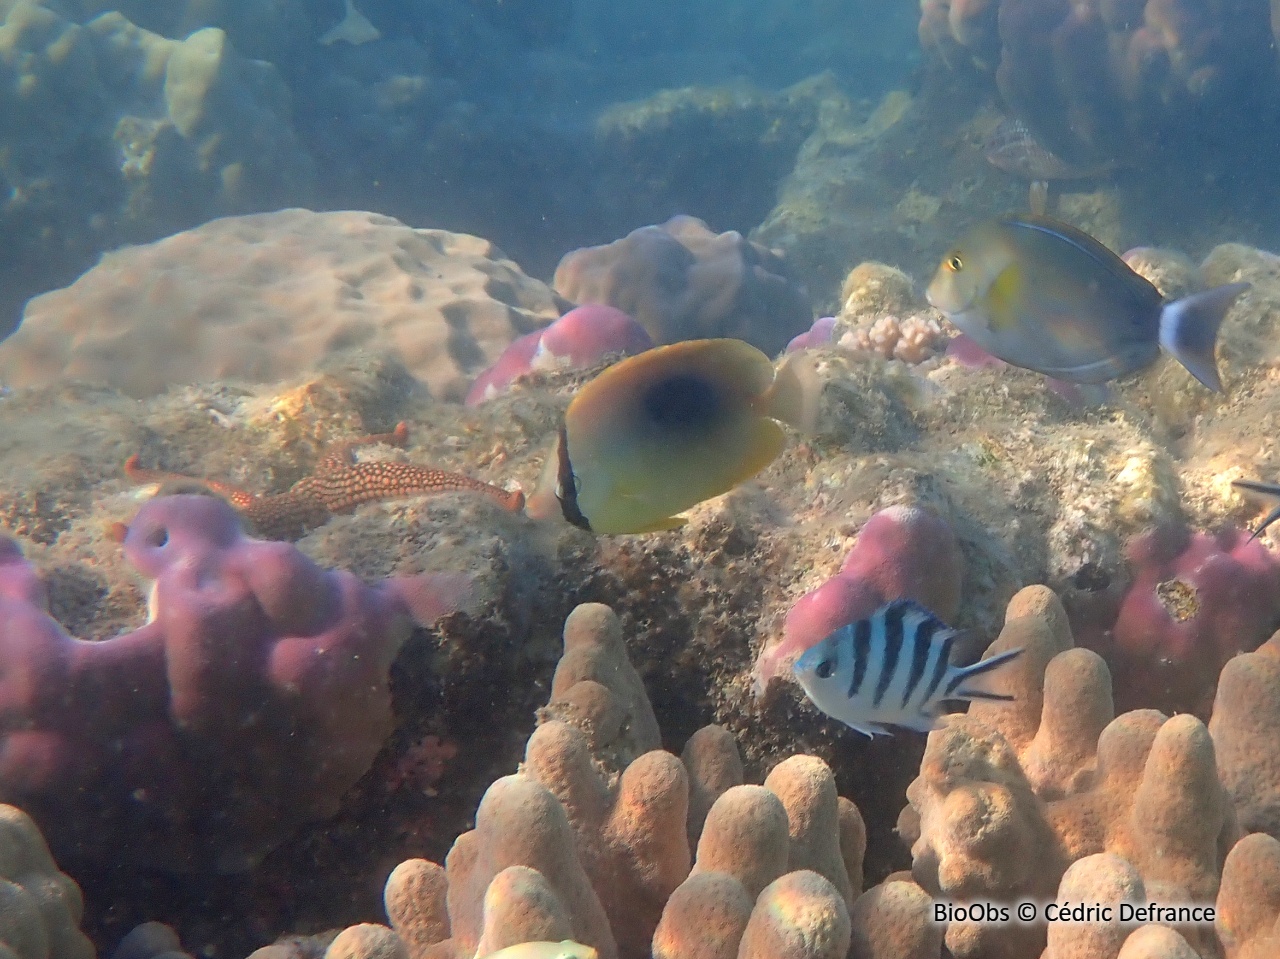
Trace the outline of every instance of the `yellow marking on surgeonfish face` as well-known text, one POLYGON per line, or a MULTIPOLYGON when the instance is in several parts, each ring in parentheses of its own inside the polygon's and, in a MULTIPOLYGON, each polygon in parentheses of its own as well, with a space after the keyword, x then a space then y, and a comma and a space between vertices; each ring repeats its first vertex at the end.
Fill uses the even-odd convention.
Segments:
POLYGON ((1016 263, 1010 263, 997 276, 988 289, 986 297, 991 330, 996 331, 1005 331, 1014 328, 1018 321, 1018 306, 1022 291, 1022 275, 1016 263))

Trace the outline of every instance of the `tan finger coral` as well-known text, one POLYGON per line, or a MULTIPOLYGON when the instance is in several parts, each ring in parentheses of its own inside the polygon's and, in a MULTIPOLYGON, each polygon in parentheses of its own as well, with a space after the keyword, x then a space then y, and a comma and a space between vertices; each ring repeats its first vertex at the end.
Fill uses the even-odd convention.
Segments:
POLYGON ((721 959, 763 955, 802 959, 840 959, 850 943, 849 899, 860 889, 866 830, 855 806, 837 796, 830 768, 813 757, 793 757, 776 767, 765 786, 741 785, 741 761, 726 731, 711 726, 692 737, 684 762, 661 749, 639 750, 658 737, 656 723, 638 676, 626 658, 618 622, 607 606, 580 605, 565 623, 565 652, 540 726, 529 740, 521 772, 494 782, 480 804, 474 829, 457 839, 443 868, 418 859, 403 863, 391 874, 384 894, 388 916, 413 959, 471 959, 523 942, 571 939, 598 949, 601 959, 721 959), (712 803, 696 826, 689 807, 690 781, 702 803, 712 803), (690 869, 690 836, 698 841, 699 859, 690 869))
POLYGON ((0 804, 0 955, 12 959, 93 959, 94 946, 78 928, 84 907, 80 891, 73 880, 59 871, 40 832, 30 817, 14 806, 0 804))
POLYGON ((736 959, 740 940, 753 913, 753 899, 739 880, 734 876, 722 872, 704 871, 692 874, 672 895, 667 903, 653 940, 653 959, 736 959))
POLYGON ((850 959, 936 959, 942 954, 944 925, 935 921, 932 915, 933 899, 913 882, 891 879, 869 890, 857 899, 851 912, 852 938, 850 959))
POLYGON ((661 735, 641 679, 628 660, 619 622, 610 608, 602 604, 580 604, 571 612, 564 625, 564 651, 553 676, 550 702, 542 712, 542 719, 562 719, 576 726, 586 735, 594 754, 616 753, 616 768, 620 768, 637 756, 661 746, 661 735))
POLYGON ((729 874, 741 883, 753 901, 767 885, 786 871, 790 850, 788 815, 785 807, 775 794, 763 786, 741 785, 726 791, 711 808, 699 841, 693 874, 707 872, 729 874))
MULTIPOLYGON (((1139 711, 1111 720, 1109 671, 1093 653, 1072 649, 1061 606, 1049 591, 1032 586, 1011 601, 1005 628, 990 651, 1021 647, 1026 651, 1014 664, 993 676, 993 689, 1017 697, 1009 704, 980 704, 930 735, 919 778, 908 788, 909 807, 900 819, 900 829, 913 843, 913 874, 925 889, 954 900, 1012 901, 1053 898, 1079 879, 1063 880, 1068 865, 1102 852, 1124 858, 1133 875, 1114 879, 1118 884, 1140 880, 1146 895, 1160 902, 1207 902, 1215 895, 1223 859, 1238 833, 1232 808, 1217 776, 1213 740, 1204 724, 1188 714, 1169 719, 1153 711, 1139 711)), ((1019 958, 1046 944, 1044 925, 957 923, 949 924, 945 942, 954 955, 1019 958)), ((1212 935, 1205 926, 1179 927, 1184 942, 1204 951, 1213 949, 1212 935)), ((1069 937, 1052 944, 1060 953, 1068 947, 1069 937)))
POLYGON ((1219 774, 1232 799, 1242 828, 1247 831, 1261 831, 1280 837, 1280 752, 1274 747, 1280 732, 1280 636, 1279 632, 1255 651, 1237 656, 1227 662, 1220 675, 1209 728, 1214 740, 1219 774))
POLYGON ((787 872, 768 886, 758 898, 741 940, 737 959, 845 959, 849 949, 851 932, 849 913, 839 890, 821 875, 808 870, 787 872))
POLYGON ((1256 833, 1245 837, 1233 848, 1225 861, 1217 903, 1218 908, 1215 929, 1227 959, 1271 959, 1280 954, 1280 841, 1268 835, 1256 833))
POLYGON ((1158 925, 1147 925, 1140 928, 1130 935, 1117 955, 1117 959, 1201 959, 1200 954, 1195 951, 1179 933, 1167 927, 1158 925))
POLYGON ((333 941, 325 952, 324 959, 408 959, 408 952, 402 940, 388 927, 371 923, 363 923, 344 929, 333 941))
POLYGON ((763 784, 782 801, 789 822, 790 842, 787 870, 810 870, 826 878, 838 892, 847 905, 851 906, 854 896, 862 890, 853 890, 839 841, 833 843, 831 838, 840 836, 840 813, 834 776, 824 761, 812 756, 793 756, 775 767, 763 784))
POLYGON ((744 780, 743 764, 732 734, 721 726, 711 725, 698 730, 687 742, 681 757, 690 777, 689 812, 689 836, 691 847, 695 846, 710 808, 723 793, 733 786, 742 784, 744 780))
POLYGON ((1135 867, 1124 858, 1110 853, 1099 853, 1076 861, 1066 870, 1058 891, 1056 904, 1062 908, 1076 903, 1105 904, 1113 906, 1110 918, 1102 921, 1063 922, 1050 924, 1047 930, 1048 941, 1042 959, 1114 959, 1131 932, 1131 926, 1121 923, 1114 907, 1121 902, 1144 902, 1145 894, 1141 877, 1135 867))

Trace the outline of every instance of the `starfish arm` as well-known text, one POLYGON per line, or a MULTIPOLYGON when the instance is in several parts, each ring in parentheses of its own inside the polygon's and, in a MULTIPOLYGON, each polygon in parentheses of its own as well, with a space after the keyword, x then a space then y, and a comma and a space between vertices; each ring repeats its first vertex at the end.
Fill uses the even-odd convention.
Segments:
POLYGON ((205 489, 225 499, 238 509, 243 510, 249 507, 257 499, 257 495, 238 487, 215 480, 192 477, 182 474, 145 468, 141 467, 138 454, 134 454, 127 459, 124 465, 124 472, 128 478, 138 484, 181 485, 194 485, 205 489))
POLYGON ((314 475, 325 475, 339 473, 355 464, 353 449, 358 446, 380 443, 402 448, 408 444, 408 424, 402 421, 397 423, 392 432, 375 434, 340 441, 332 445, 317 464, 314 471, 314 475))

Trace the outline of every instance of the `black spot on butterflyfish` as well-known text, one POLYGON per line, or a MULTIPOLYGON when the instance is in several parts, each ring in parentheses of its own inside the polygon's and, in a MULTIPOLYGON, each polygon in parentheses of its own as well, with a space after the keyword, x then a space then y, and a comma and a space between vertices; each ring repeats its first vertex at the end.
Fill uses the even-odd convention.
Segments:
POLYGON ((681 373, 663 379, 650 386, 645 393, 643 405, 649 421, 655 426, 665 431, 678 432, 694 432, 704 429, 721 415, 724 405, 722 396, 716 386, 706 378, 691 374, 681 373))

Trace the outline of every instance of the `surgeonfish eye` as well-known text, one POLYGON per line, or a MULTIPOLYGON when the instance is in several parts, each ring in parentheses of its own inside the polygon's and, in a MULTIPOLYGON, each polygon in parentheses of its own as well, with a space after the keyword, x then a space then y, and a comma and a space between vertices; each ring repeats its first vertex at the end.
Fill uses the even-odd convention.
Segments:
POLYGON ((961 257, 958 253, 953 253, 948 256, 944 262, 947 269, 952 272, 960 272, 963 268, 963 261, 961 257))
POLYGON ((832 675, 834 671, 834 665, 832 659, 828 658, 819 662, 815 669, 816 676, 821 679, 829 679, 832 675))

